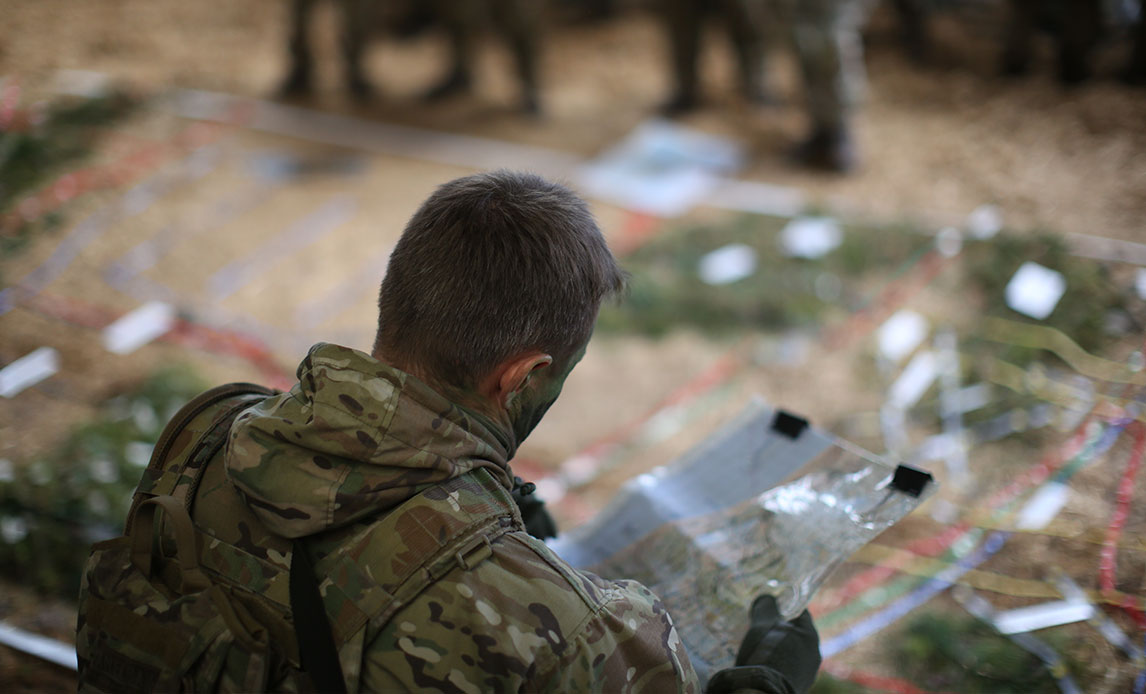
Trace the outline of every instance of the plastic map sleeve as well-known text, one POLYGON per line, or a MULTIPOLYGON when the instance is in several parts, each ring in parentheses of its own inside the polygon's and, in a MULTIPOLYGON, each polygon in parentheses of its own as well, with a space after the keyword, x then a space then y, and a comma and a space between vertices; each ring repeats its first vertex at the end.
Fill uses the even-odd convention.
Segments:
POLYGON ((728 426, 673 463, 629 481, 611 503, 590 522, 549 543, 551 547, 573 565, 611 579, 636 579, 652 589, 665 603, 701 677, 734 664, 736 650, 747 629, 749 608, 754 598, 766 592, 775 596, 786 619, 799 615, 828 574, 858 549, 904 517, 932 493, 936 485, 929 474, 906 466, 896 466, 827 433, 808 427, 806 421, 755 403, 728 426))

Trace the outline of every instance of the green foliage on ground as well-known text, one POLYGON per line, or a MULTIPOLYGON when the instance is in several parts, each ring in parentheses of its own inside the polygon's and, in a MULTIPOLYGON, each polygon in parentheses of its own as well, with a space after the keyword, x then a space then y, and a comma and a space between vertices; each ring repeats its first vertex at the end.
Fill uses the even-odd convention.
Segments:
POLYGON ((618 305, 603 307, 597 329, 659 337, 678 327, 691 327, 716 336, 755 330, 773 330, 822 324, 832 312, 849 312, 862 307, 867 284, 882 285, 874 280, 894 273, 912 257, 930 246, 930 239, 904 228, 874 229, 847 225, 841 245, 821 258, 813 260, 786 257, 780 250, 779 235, 787 220, 754 215, 741 215, 721 224, 684 226, 665 229, 658 236, 621 261, 631 275, 629 296, 618 305), (751 276, 725 285, 709 285, 701 280, 697 270, 702 256, 730 244, 744 244, 756 251, 757 269, 751 276))
POLYGON ((89 544, 121 533, 132 494, 147 463, 152 448, 168 419, 189 399, 205 388, 187 369, 169 368, 156 372, 135 387, 103 404, 96 418, 76 428, 59 447, 48 456, 19 467, 7 461, 0 470, 0 569, 9 577, 43 592, 73 598, 77 595, 80 575, 89 544))
MULTIPOLYGON (((0 215, 9 211, 24 196, 33 192, 90 155, 95 139, 94 129, 122 120, 137 108, 134 100, 121 94, 114 93, 89 99, 66 98, 48 106, 33 123, 20 123, 0 132, 0 215)), ((50 212, 16 227, 0 229, 0 258, 8 256, 24 247, 32 237, 59 227, 63 219, 57 212, 50 212)))
POLYGON ((135 106, 132 100, 120 94, 113 93, 106 96, 79 100, 68 98, 47 107, 38 122, 0 132, 0 214, 24 194, 30 192, 90 153, 94 139, 93 128, 110 124, 127 116, 135 106))
MULTIPOLYGON (((988 242, 970 244, 965 250, 963 261, 968 271, 968 280, 981 294, 986 313, 1008 319, 1048 326, 1061 331, 1089 352, 1098 351, 1111 341, 1106 322, 1114 315, 1126 322, 1126 328, 1132 332, 1142 332, 1146 326, 1140 323, 1130 308, 1133 303, 1141 303, 1133 295, 1133 288, 1114 281, 1107 264, 1073 255, 1062 238, 1051 234, 1025 235, 1002 234, 988 242), (1026 262, 1033 262, 1061 273, 1065 280, 1067 290, 1046 320, 1034 320, 1006 306, 1005 289, 1015 272, 1026 262)), ((1015 347, 1002 357, 1008 361, 1025 364, 1039 356, 1039 351, 1015 347)))
POLYGON ((871 690, 858 684, 837 678, 827 673, 821 672, 818 676, 808 694, 868 694, 871 690))
MULTIPOLYGON (((986 624, 970 616, 955 616, 929 612, 915 616, 900 635, 890 643, 901 670, 900 676, 930 690, 990 694, 1051 694, 1058 691, 1057 685, 1041 661, 986 624)), ((1062 639, 1053 634, 1039 636, 1061 653, 1062 639)))

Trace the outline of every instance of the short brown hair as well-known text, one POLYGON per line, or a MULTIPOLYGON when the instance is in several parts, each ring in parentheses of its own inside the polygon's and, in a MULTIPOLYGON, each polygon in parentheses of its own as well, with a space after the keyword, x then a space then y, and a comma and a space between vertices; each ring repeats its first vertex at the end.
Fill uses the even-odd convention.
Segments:
POLYGON ((501 170, 458 178, 439 187, 411 218, 391 256, 379 297, 379 321, 374 351, 442 383, 470 388, 502 361, 533 348, 550 354, 561 364, 588 342, 602 299, 621 291, 626 281, 585 202, 568 188, 532 174, 501 170))

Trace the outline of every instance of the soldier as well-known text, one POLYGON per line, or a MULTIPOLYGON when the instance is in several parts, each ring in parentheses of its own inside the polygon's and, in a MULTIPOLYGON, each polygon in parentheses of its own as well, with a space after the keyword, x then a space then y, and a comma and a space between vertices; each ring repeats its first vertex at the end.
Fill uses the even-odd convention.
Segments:
POLYGON ((450 45, 450 68, 444 80, 429 91, 426 97, 432 100, 446 97, 469 89, 472 81, 471 65, 474 59, 474 43, 486 19, 491 19, 508 43, 521 84, 521 108, 525 113, 536 114, 540 111, 537 69, 541 25, 546 3, 542 0, 436 0, 435 7, 446 29, 450 45))
MULTIPOLYGON (((636 581, 608 581, 573 568, 525 530, 552 531, 539 504, 521 502, 531 491, 516 483, 508 462, 560 393, 563 383, 585 352, 602 300, 621 291, 625 280, 585 203, 566 188, 523 173, 497 172, 464 177, 441 186, 412 217, 396 246, 381 285, 377 334, 371 354, 323 342, 314 346, 298 368, 299 383, 283 394, 240 383, 207 392, 178 414, 165 431, 136 496, 127 537, 97 545, 84 580, 77 637, 82 691, 149 690, 191 682, 198 689, 362 691, 701 692, 701 684, 662 601, 636 581), (155 504, 162 506, 174 531, 175 556, 150 557, 155 504), (203 658, 184 656, 174 632, 207 653, 203 658), (178 631, 196 618, 205 626, 178 631)), ((718 672, 707 685, 709 694, 807 692, 819 666, 818 636, 808 614, 783 622, 771 596, 756 600, 735 667, 718 672)))
MULTIPOLYGON (((1049 24, 1057 44, 1057 73, 1059 81, 1065 85, 1076 85, 1089 79, 1092 74, 1091 57, 1102 36, 1104 25, 1127 23, 1132 16, 1133 6, 1123 6, 1124 13, 1121 17, 1115 13, 1105 14, 1112 8, 1099 0, 1063 0, 1054 3, 1031 0, 1011 0, 1002 68, 1004 75, 1023 75, 1029 71, 1035 28, 1041 24, 1049 24)), ((1146 4, 1138 3, 1138 15, 1134 26, 1130 28, 1132 53, 1122 73, 1123 80, 1129 84, 1146 84, 1146 4)))
MULTIPOLYGON (((345 78, 349 91, 358 98, 365 98, 371 93, 370 85, 363 72, 362 56, 371 23, 370 19, 372 0, 338 0, 341 17, 341 48, 345 78)), ((313 58, 307 33, 316 0, 293 0, 291 4, 290 27, 288 50, 290 65, 287 76, 278 90, 283 96, 295 96, 310 93, 313 88, 313 58)))
POLYGON ((1043 18, 1043 13, 1048 10, 1057 15, 1057 21, 1052 21, 1058 45, 1058 77, 1060 82, 1066 85, 1080 84, 1091 76, 1090 55, 1098 40, 1102 24, 1102 9, 1100 0, 1068 0, 1058 3, 1048 3, 1037 0, 1010 0, 1011 16, 1007 26, 1006 42, 1003 57, 1003 73, 1007 75, 1022 75, 1028 72, 1035 28, 1043 18))
MULTIPOLYGON (((437 0, 433 4, 406 0, 337 0, 341 16, 341 48, 345 78, 349 91, 359 99, 371 95, 371 85, 365 76, 362 61, 366 42, 376 24, 385 23, 400 35, 411 35, 437 21, 446 29, 449 43, 450 67, 445 79, 426 93, 427 100, 436 100, 468 89, 472 81, 471 66, 474 56, 474 41, 487 18, 506 35, 522 85, 522 110, 536 114, 539 110, 537 67, 539 35, 545 3, 541 0, 437 0), (383 10, 389 13, 382 22, 383 10)), ((316 0, 293 0, 291 7, 290 33, 288 44, 290 67, 279 92, 285 96, 307 95, 313 88, 313 59, 307 34, 316 0)))
POLYGON ((862 42, 860 33, 871 5, 871 0, 775 0, 780 13, 780 21, 790 36, 799 62, 805 89, 806 107, 810 123, 809 135, 795 150, 796 159, 811 167, 834 172, 847 172, 856 166, 857 158, 851 132, 855 107, 862 97, 866 84, 862 42))
MULTIPOLYGON (((790 41, 797 56, 805 89, 806 107, 810 122, 808 138, 796 149, 796 159, 814 168, 839 172, 847 171, 855 167, 856 157, 850 132, 853 109, 863 90, 865 79, 860 31, 871 0, 721 0, 720 6, 728 18, 737 51, 742 89, 749 100, 758 103, 768 100, 763 86, 764 28, 770 18, 777 22, 790 41)), ((697 61, 701 20, 706 3, 702 0, 661 0, 669 29, 673 68, 676 84, 675 91, 663 110, 673 116, 695 107, 697 100, 697 61)))
POLYGON ((661 110, 667 115, 674 116, 689 112, 699 105, 699 96, 697 66, 699 55, 701 34, 705 17, 715 4, 724 16, 736 56, 742 94, 749 103, 763 104, 769 101, 764 84, 764 32, 766 24, 765 6, 756 0, 675 0, 660 0, 660 8, 668 33, 672 72, 675 84, 673 93, 661 110))

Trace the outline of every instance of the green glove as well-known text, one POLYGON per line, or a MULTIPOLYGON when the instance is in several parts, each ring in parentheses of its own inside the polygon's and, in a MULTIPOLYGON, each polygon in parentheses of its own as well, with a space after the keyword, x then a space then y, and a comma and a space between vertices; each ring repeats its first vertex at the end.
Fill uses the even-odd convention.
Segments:
MULTIPOLYGON (((803 694, 809 690, 814 681, 821 662, 818 634, 809 613, 805 611, 791 621, 782 621, 774 596, 764 595, 755 600, 750 610, 750 626, 737 655, 736 667, 716 673, 709 684, 709 693, 713 692, 713 685, 721 686, 722 679, 749 677, 749 671, 761 666, 780 674, 792 693, 803 694)), ((763 691, 785 692, 785 688, 770 688, 754 687, 763 691)))
POLYGON ((534 537, 541 540, 557 536, 557 529, 555 521, 546 509, 543 501, 533 495, 537 485, 525 482, 519 477, 514 477, 514 486, 510 493, 518 507, 527 532, 534 537))

